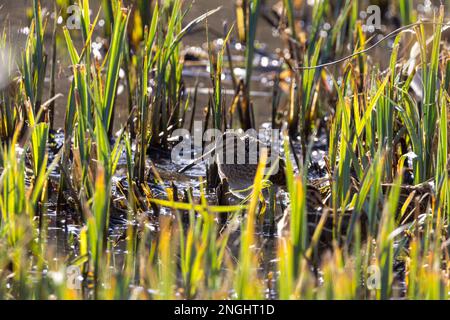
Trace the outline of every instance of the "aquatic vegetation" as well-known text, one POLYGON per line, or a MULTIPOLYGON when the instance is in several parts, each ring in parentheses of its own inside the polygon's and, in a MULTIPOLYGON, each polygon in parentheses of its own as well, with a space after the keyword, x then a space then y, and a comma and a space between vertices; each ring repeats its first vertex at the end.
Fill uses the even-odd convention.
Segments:
MULTIPOLYGON (((402 297, 410 299, 447 299, 450 291, 449 270, 450 194, 448 170, 448 106, 450 101, 449 24, 444 6, 419 8, 413 0, 398 1, 383 9, 382 29, 369 25, 368 1, 280 1, 272 7, 260 0, 236 1, 234 22, 225 24, 221 32, 214 30, 221 7, 207 11, 183 0, 159 1, 102 1, 56 1, 54 8, 42 8, 40 0, 32 0, 29 25, 20 58, 16 57, 9 25, 0 26, 0 179, 0 299, 388 299, 402 297), (281 144, 259 150, 249 195, 242 200, 232 196, 227 178, 213 161, 189 166, 171 153, 185 137, 178 128, 200 136, 201 144, 188 151, 192 160, 201 154, 216 156, 221 150, 210 151, 209 129, 224 131, 239 128, 256 130, 262 121, 265 130, 275 129, 282 134, 281 144), (259 41, 259 30, 268 26, 281 47, 272 52, 259 41), (273 183, 266 165, 274 152, 284 183, 273 183), (66 24, 70 6, 75 4, 79 29, 66 24), (194 34, 202 34, 204 47, 189 48, 194 34), (58 113, 63 120, 61 129, 55 131, 58 113), (203 128, 193 126, 198 119, 203 128)), ((262 135, 270 144, 275 138, 262 135)))

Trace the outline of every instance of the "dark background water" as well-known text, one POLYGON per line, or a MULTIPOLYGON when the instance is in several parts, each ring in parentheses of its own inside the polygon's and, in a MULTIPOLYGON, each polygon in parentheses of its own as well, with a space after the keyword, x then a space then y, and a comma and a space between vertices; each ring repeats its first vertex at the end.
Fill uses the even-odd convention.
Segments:
MULTIPOLYGON (((6 26, 12 45, 16 63, 20 62, 25 45, 32 12, 32 0, 0 0, 0 27, 6 26)), ((207 20, 210 33, 210 40, 217 40, 224 32, 224 22, 230 27, 235 21, 235 1, 205 0, 198 0, 193 3, 183 23, 188 24, 193 19, 208 11, 221 6, 221 10, 207 20)), ((71 81, 71 73, 69 59, 64 41, 62 37, 62 27, 66 22, 64 20, 58 27, 58 32, 61 37, 57 44, 56 92, 64 95, 56 101, 55 112, 55 128, 63 127, 67 95, 71 81)), ((254 96, 255 112, 257 123, 267 121, 271 113, 270 109, 271 103, 270 80, 273 76, 264 72, 260 73, 256 72, 253 87, 255 91, 254 96)), ((185 80, 188 91, 192 91, 194 84, 198 78, 200 88, 198 100, 199 107, 196 113, 196 118, 202 118, 202 106, 207 105, 208 91, 211 87, 211 83, 205 63, 204 68, 192 68, 186 67, 185 74, 185 80)), ((41 0, 43 13, 49 18, 45 36, 45 46, 49 59, 45 84, 44 95, 45 100, 50 98, 49 94, 52 47, 52 30, 54 21, 52 16, 54 1, 48 0, 41 0)), ((275 36, 271 26, 262 19, 260 19, 256 38, 261 48, 261 52, 266 52, 268 56, 281 46, 279 37, 275 36)), ((127 95, 125 89, 118 97, 115 116, 115 128, 118 129, 126 120, 128 114, 127 95)), ((185 37, 183 43, 185 49, 190 46, 205 48, 206 33, 203 25, 185 37)), ((93 19, 97 12, 101 1, 90 0, 93 19)), ((75 42, 80 46, 81 42, 76 30, 70 30, 75 42)), ((231 102, 232 94, 225 91, 225 101, 228 106, 231 102)), ((231 81, 225 78, 224 87, 232 89, 231 81)), ((271 7, 276 1, 270 0, 265 3, 267 8, 271 7)), ((191 2, 185 1, 186 6, 191 2)), ((235 33, 233 39, 237 38, 235 33)))

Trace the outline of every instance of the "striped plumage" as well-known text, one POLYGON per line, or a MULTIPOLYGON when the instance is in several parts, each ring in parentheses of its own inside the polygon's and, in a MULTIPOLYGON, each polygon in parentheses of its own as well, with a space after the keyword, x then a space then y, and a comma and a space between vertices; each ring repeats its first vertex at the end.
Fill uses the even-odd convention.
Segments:
POLYGON ((257 139, 247 135, 239 135, 235 133, 225 132, 221 140, 216 143, 216 152, 218 169, 221 180, 227 179, 231 192, 236 196, 243 199, 251 193, 253 184, 261 154, 263 149, 266 149, 268 153, 266 164, 266 169, 269 170, 272 165, 278 165, 278 168, 269 176, 269 180, 274 184, 280 186, 285 185, 284 167, 282 159, 277 156, 272 157, 271 148, 257 139))

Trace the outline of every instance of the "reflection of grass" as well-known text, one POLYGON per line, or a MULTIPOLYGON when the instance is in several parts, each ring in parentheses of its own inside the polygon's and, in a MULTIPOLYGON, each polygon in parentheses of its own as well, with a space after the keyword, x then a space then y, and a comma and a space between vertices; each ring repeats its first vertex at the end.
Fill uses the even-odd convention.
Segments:
MULTIPOLYGON (((284 213, 286 225, 275 242, 276 263, 267 271, 268 252, 263 249, 264 239, 260 234, 268 220, 273 231, 278 205, 263 173, 266 154, 262 155, 250 196, 238 205, 215 205, 209 197, 202 180, 196 198, 192 189, 180 190, 176 180, 169 188, 149 159, 149 154, 173 147, 172 131, 185 125, 186 111, 192 102, 184 93, 182 45, 185 35, 214 17, 215 9, 183 24, 186 7, 181 0, 167 1, 160 5, 139 0, 131 13, 120 1, 103 1, 105 7, 91 18, 88 0, 77 1, 81 9, 81 30, 71 30, 58 26, 55 35, 67 45, 63 53, 70 57, 71 84, 65 111, 64 142, 60 152, 53 153, 50 101, 43 101, 48 65, 44 37, 49 20, 43 15, 38 0, 33 1, 30 31, 18 70, 20 78, 11 73, 11 83, 0 91, 0 298, 11 299, 59 298, 66 299, 181 299, 264 299, 270 287, 281 299, 387 299, 394 296, 394 264, 403 263, 407 298, 448 298, 449 284, 447 271, 450 192, 448 185, 448 115, 450 68, 442 38, 443 9, 435 17, 432 34, 421 25, 413 28, 418 54, 417 62, 402 54, 407 33, 400 33, 394 41, 387 70, 380 70, 367 52, 356 55, 332 69, 300 68, 316 66, 349 51, 360 52, 369 42, 356 15, 362 3, 347 1, 338 8, 327 1, 316 1, 311 13, 315 16, 308 34, 302 24, 298 2, 286 0, 279 31, 286 44, 277 92, 286 97, 285 105, 274 103, 274 113, 288 122, 285 146, 288 205, 284 213), (75 248, 72 256, 57 260, 51 241, 46 241, 50 222, 47 215, 55 201, 59 219, 73 219, 80 227, 79 236, 68 236, 68 244, 75 248), (309 193, 308 169, 315 136, 326 130, 329 150, 325 161, 326 178, 314 183, 324 200, 314 203, 309 193), (110 236, 110 219, 123 211, 129 220, 122 237, 127 253, 119 266, 113 250, 120 244, 110 236), (113 129, 117 88, 125 82, 130 116, 115 136, 113 129), (72 264, 81 268, 83 290, 74 290, 61 278, 72 264), (99 61, 90 50, 99 30, 107 37, 108 51, 99 61), (293 164, 290 138, 300 136, 304 152, 293 164), (322 25, 330 19, 339 25, 325 38, 322 25), (423 97, 414 93, 411 83, 423 80, 423 97), (125 179, 115 179, 122 154, 125 179), (165 189, 166 198, 155 197, 154 183, 165 189), (271 199, 267 205, 261 190, 270 188, 271 199), (365 285, 375 279, 376 291, 365 285), (408 74, 404 66, 415 63, 408 74), (105 27, 99 27, 99 19, 105 19, 105 27), (71 39, 82 39, 80 47, 71 39)), ((236 9, 237 22, 226 31, 218 49, 208 40, 210 76, 213 89, 204 122, 212 128, 224 129, 238 117, 242 128, 254 126, 250 86, 256 53, 254 45, 264 2, 243 1, 236 9), (222 89, 226 80, 228 47, 237 36, 246 47, 243 60, 247 75, 240 81, 233 79, 235 95, 231 102, 224 99, 222 89)), ((0 38, 0 65, 11 66, 10 41, 6 26, 0 38)), ((399 1, 397 8, 403 25, 415 21, 411 1, 399 1)), ((67 7, 70 1, 58 1, 59 8, 67 7)))

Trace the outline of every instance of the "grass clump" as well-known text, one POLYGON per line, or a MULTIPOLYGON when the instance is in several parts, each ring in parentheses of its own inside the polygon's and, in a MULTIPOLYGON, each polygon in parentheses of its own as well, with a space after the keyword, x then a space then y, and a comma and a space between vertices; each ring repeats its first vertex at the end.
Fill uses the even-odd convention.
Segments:
MULTIPOLYGON (((448 114, 450 73, 446 43, 448 24, 443 7, 432 10, 432 15, 417 21, 425 13, 414 10, 414 1, 400 1, 387 10, 403 24, 400 30, 388 21, 381 32, 392 32, 376 46, 390 43, 381 60, 370 50, 372 35, 358 15, 368 1, 315 1, 313 6, 298 1, 284 0, 270 11, 263 0, 242 1, 235 6, 236 22, 225 27, 221 41, 213 41, 215 16, 222 8, 199 13, 191 22, 185 18, 195 8, 182 1, 135 1, 131 7, 119 0, 104 1, 96 13, 88 0, 74 1, 80 9, 80 30, 54 24, 52 39, 52 59, 48 59, 47 25, 50 21, 38 0, 33 1, 29 31, 21 57, 16 68, 7 26, 0 37, 0 66, 6 66, 7 76, 0 75, 0 298, 13 299, 386 299, 404 297, 411 299, 449 299, 448 262, 450 190, 448 183, 448 114), (175 130, 191 126, 198 114, 188 114, 198 104, 205 108, 201 119, 208 129, 256 128, 255 113, 265 107, 272 116, 272 126, 283 128, 283 169, 286 179, 286 190, 275 196, 275 186, 263 175, 268 153, 262 151, 250 195, 243 201, 228 197, 227 184, 220 180, 219 193, 213 190, 219 181, 217 168, 209 163, 205 179, 177 173, 178 165, 168 161, 168 155, 180 138, 175 130), (56 108, 56 60, 66 57, 70 76, 64 106, 63 131, 55 131, 53 121, 56 108), (284 46, 274 54, 267 53, 258 43, 258 29, 269 22, 284 46), (186 70, 192 65, 203 67, 211 90, 204 101, 199 102, 202 90, 197 78, 192 99, 186 70), (192 34, 204 26, 207 32, 204 58, 189 58, 185 50, 192 34), (273 103, 257 106, 257 86, 253 78, 263 76, 274 80, 273 103), (51 238, 56 229, 66 250, 62 254, 51 238), (121 121, 118 110, 126 109, 126 121, 121 121), (271 199, 267 201, 265 187, 269 186, 271 199), (102 55, 95 51, 101 39, 102 55), (266 57, 271 64, 257 64, 266 57), (58 146, 56 134, 63 135, 58 146)), ((67 8, 71 1, 57 1, 55 12, 67 8)))

